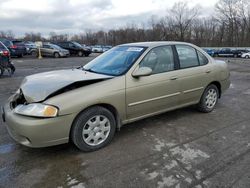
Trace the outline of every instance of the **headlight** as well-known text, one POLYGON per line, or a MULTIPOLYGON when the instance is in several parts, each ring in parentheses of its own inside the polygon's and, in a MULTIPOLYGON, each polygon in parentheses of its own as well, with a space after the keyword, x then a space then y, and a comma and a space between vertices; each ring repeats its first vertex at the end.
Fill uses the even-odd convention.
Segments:
POLYGON ((14 110, 15 113, 22 115, 38 117, 53 117, 57 116, 58 113, 58 109, 56 107, 48 105, 37 103, 32 103, 34 104, 22 105, 18 105, 14 110))

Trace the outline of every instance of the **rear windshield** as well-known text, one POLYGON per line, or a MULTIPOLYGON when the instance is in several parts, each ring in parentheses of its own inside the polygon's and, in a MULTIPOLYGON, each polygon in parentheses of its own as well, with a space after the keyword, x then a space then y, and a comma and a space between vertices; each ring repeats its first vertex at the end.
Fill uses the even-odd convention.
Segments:
POLYGON ((13 45, 14 44, 10 41, 3 39, 5 40, 0 41, 7 47, 9 47, 13 45))
POLYGON ((0 50, 7 50, 5 46, 0 42, 0 50))

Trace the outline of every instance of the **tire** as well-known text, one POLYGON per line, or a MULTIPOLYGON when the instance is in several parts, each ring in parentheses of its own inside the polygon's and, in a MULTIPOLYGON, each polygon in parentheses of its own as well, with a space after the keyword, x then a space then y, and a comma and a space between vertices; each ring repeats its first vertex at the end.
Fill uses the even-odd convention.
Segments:
POLYGON ((59 58, 60 56, 61 55, 57 52, 54 53, 54 58, 59 58))
POLYGON ((237 58, 239 56, 236 54, 234 54, 234 58, 237 58))
POLYGON ((17 58, 21 58, 25 55, 21 54, 17 56, 19 57, 17 58))
POLYGON ((89 151, 94 151, 99 149, 109 144, 113 138, 115 133, 116 127, 116 122, 114 116, 110 111, 105 108, 97 106, 88 109, 80 113, 75 120, 72 126, 71 131, 71 139, 76 146, 82 151, 88 152, 89 151), (87 134, 83 134, 83 130, 85 133, 87 134), (100 123, 103 122, 103 125, 100 123), (97 142, 99 143, 94 143, 97 142))
POLYGON ((11 74, 13 75, 16 69, 14 65, 10 63, 11 74))
POLYGON ((78 54, 79 57, 82 57, 83 56, 83 52, 81 51, 79 51, 78 54))
POLYGON ((248 55, 246 55, 245 58, 248 59, 250 58, 250 56, 248 55))
POLYGON ((215 107, 217 103, 219 96, 219 91, 216 85, 212 84, 208 86, 203 93, 199 103, 197 107, 197 109, 201 112, 208 113, 212 111, 215 107))
POLYGON ((31 54, 32 57, 38 57, 38 53, 36 51, 32 51, 31 54))
POLYGON ((0 66, 0 78, 2 76, 4 72, 4 68, 0 66))

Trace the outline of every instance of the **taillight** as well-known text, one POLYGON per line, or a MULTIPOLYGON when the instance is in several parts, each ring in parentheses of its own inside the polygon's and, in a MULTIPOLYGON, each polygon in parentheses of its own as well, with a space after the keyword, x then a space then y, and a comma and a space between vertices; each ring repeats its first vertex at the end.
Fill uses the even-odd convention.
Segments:
POLYGON ((9 56, 9 51, 5 50, 4 52, 3 50, 3 55, 5 56, 9 56))
POLYGON ((16 45, 12 45, 11 47, 10 45, 10 48, 15 49, 18 47, 16 45))

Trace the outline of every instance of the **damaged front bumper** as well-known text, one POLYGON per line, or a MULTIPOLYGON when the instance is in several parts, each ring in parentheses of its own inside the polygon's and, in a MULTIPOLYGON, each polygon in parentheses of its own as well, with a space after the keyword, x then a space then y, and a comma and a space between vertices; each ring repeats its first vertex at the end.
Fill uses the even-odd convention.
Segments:
POLYGON ((23 145, 31 147, 44 147, 61 144, 69 142, 70 129, 75 116, 74 114, 65 115, 63 116, 59 116, 52 118, 38 118, 25 116, 16 114, 11 107, 10 102, 8 102, 3 109, 2 117, 5 122, 7 126, 6 126, 11 137, 18 142, 23 145))

